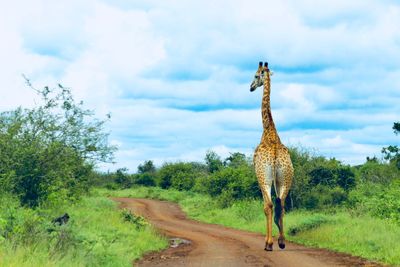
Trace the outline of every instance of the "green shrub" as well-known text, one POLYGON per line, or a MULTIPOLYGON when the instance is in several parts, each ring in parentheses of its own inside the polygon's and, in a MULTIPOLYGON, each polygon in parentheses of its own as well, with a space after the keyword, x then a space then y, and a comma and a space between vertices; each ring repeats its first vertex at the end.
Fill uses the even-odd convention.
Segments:
POLYGON ((120 188, 130 188, 133 184, 133 180, 131 176, 127 173, 127 169, 125 168, 118 168, 114 175, 115 177, 114 179, 117 184, 118 184, 120 188))
POLYGON ((331 188, 328 186, 320 185, 311 188, 308 195, 304 196, 303 201, 304 208, 311 209, 320 209, 339 205, 343 203, 347 198, 347 194, 342 188, 338 187, 331 188))
POLYGON ((142 174, 137 174, 134 179, 134 183, 139 185, 148 186, 156 186, 155 175, 151 173, 144 173, 142 174))
POLYGON ((149 225, 143 217, 141 216, 136 215, 130 211, 126 209, 123 209, 121 213, 124 220, 133 224, 138 229, 142 228, 149 225))
POLYGON ((198 180, 197 190, 208 194, 212 196, 219 196, 219 202, 228 205, 234 200, 240 199, 251 198, 255 198, 260 197, 260 190, 258 186, 258 183, 253 170, 248 166, 243 166, 239 168, 225 167, 219 171, 215 172, 210 175, 198 180))
POLYGON ((0 190, 11 192, 19 198, 22 204, 33 208, 46 201, 52 194, 66 189, 66 194, 59 195, 72 200, 87 192, 89 186, 88 179, 95 163, 111 161, 114 147, 108 145, 107 140, 108 135, 103 128, 104 122, 92 118, 93 112, 83 108, 83 102, 76 103, 73 98, 69 89, 60 85, 53 89, 46 87, 42 90, 37 90, 42 98, 42 104, 32 109, 17 108, 16 110, 0 113, 0 190))
POLYGON ((385 219, 388 219, 400 224, 400 200, 399 196, 400 188, 400 180, 394 180, 388 185, 379 185, 381 184, 368 183, 360 185, 350 193, 348 205, 349 207, 354 209, 357 212, 367 212, 374 216, 385 219))
POLYGON ((201 173, 197 173, 195 166, 191 163, 187 163, 179 162, 177 163, 166 163, 159 169, 158 174, 158 185, 162 188, 166 189, 171 187, 180 190, 190 190, 194 185, 196 180, 201 173))
POLYGON ((388 184, 392 181, 396 179, 400 178, 400 171, 394 164, 390 164, 382 163, 376 160, 370 160, 360 166, 358 170, 358 174, 359 178, 362 183, 369 183, 388 184))

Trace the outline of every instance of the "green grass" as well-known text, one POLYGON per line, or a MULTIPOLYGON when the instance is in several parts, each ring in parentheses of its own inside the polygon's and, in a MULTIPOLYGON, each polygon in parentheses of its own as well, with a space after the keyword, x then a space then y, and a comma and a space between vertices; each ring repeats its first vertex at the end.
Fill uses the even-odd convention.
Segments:
MULTIPOLYGON (((156 232, 153 228, 134 216, 129 216, 126 211, 119 210, 116 203, 104 197, 87 197, 76 204, 62 209, 64 212, 68 212, 71 218, 67 225, 59 227, 50 233, 48 229, 53 226, 44 222, 38 217, 38 226, 33 228, 35 233, 33 242, 27 242, 23 234, 28 217, 24 218, 24 213, 29 211, 22 208, 13 210, 15 214, 20 213, 20 222, 15 227, 13 236, 8 239, 0 239, 0 266, 118 266, 132 266, 132 260, 140 258, 146 252, 165 248, 168 244, 167 240, 156 232)), ((40 211, 45 218, 56 211, 53 210, 40 211)))
MULTIPOLYGON (((346 210, 319 212, 299 210, 287 213, 285 217, 285 232, 288 240, 314 247, 326 248, 355 255, 393 265, 400 265, 400 243, 398 239, 400 235, 400 226, 388 220, 353 214, 346 210)), ((140 187, 131 189, 115 191, 97 190, 98 194, 105 195, 132 197, 145 197, 173 201, 179 203, 188 216, 194 219, 209 223, 219 224, 239 229, 265 234, 265 218, 263 212, 263 205, 261 201, 244 201, 236 202, 231 207, 223 209, 219 207, 217 202, 207 196, 190 192, 182 192, 174 190, 163 190, 155 187, 149 188, 140 187)), ((274 225, 273 233, 277 235, 277 229, 274 225)))

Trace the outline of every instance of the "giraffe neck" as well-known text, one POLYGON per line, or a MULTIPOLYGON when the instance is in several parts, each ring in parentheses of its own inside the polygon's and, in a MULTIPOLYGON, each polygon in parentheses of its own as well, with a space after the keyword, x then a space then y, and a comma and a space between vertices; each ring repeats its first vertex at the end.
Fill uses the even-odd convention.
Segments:
POLYGON ((262 110, 262 115, 263 129, 264 129, 262 137, 262 142, 266 142, 270 143, 272 142, 276 143, 280 143, 280 139, 277 133, 272 116, 271 112, 270 103, 270 74, 268 71, 266 74, 267 76, 264 83, 264 89, 263 94, 261 112, 262 110))

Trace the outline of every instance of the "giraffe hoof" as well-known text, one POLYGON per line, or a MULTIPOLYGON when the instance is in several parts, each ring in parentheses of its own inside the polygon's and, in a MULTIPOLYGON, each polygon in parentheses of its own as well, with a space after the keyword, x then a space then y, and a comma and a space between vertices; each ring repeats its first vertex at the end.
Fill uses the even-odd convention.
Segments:
POLYGON ((283 238, 279 238, 278 240, 279 248, 281 249, 285 249, 285 240, 283 238))
POLYGON ((264 250, 267 251, 273 251, 273 244, 272 243, 270 244, 266 244, 264 250))

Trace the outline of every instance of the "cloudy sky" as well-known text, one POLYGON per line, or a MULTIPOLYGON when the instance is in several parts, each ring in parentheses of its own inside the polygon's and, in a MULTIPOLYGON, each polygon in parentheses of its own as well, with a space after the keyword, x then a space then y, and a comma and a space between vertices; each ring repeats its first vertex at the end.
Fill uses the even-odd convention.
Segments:
POLYGON ((276 1, 224 1, 86 0, 52 1, 48 0, 10 1, 1 0, 0 17, 0 111, 9 110, 21 105, 27 107, 34 105, 35 94, 24 83, 21 74, 27 75, 37 87, 59 83, 71 88, 76 99, 81 100, 101 118, 111 111, 112 119, 106 128, 111 132, 110 141, 119 147, 116 157, 117 164, 101 167, 111 169, 126 166, 133 172, 142 161, 151 159, 158 165, 165 161, 188 160, 202 160, 207 150, 214 150, 223 157, 236 150, 250 155, 259 142, 262 131, 260 108, 262 90, 250 94, 249 86, 259 61, 268 61, 273 72, 271 103, 274 120, 284 144, 314 149, 318 154, 336 158, 348 164, 364 163, 366 156, 379 156, 382 146, 399 143, 391 128, 394 121, 400 121, 400 5, 398 1, 341 0, 333 1, 292 0, 276 1))

